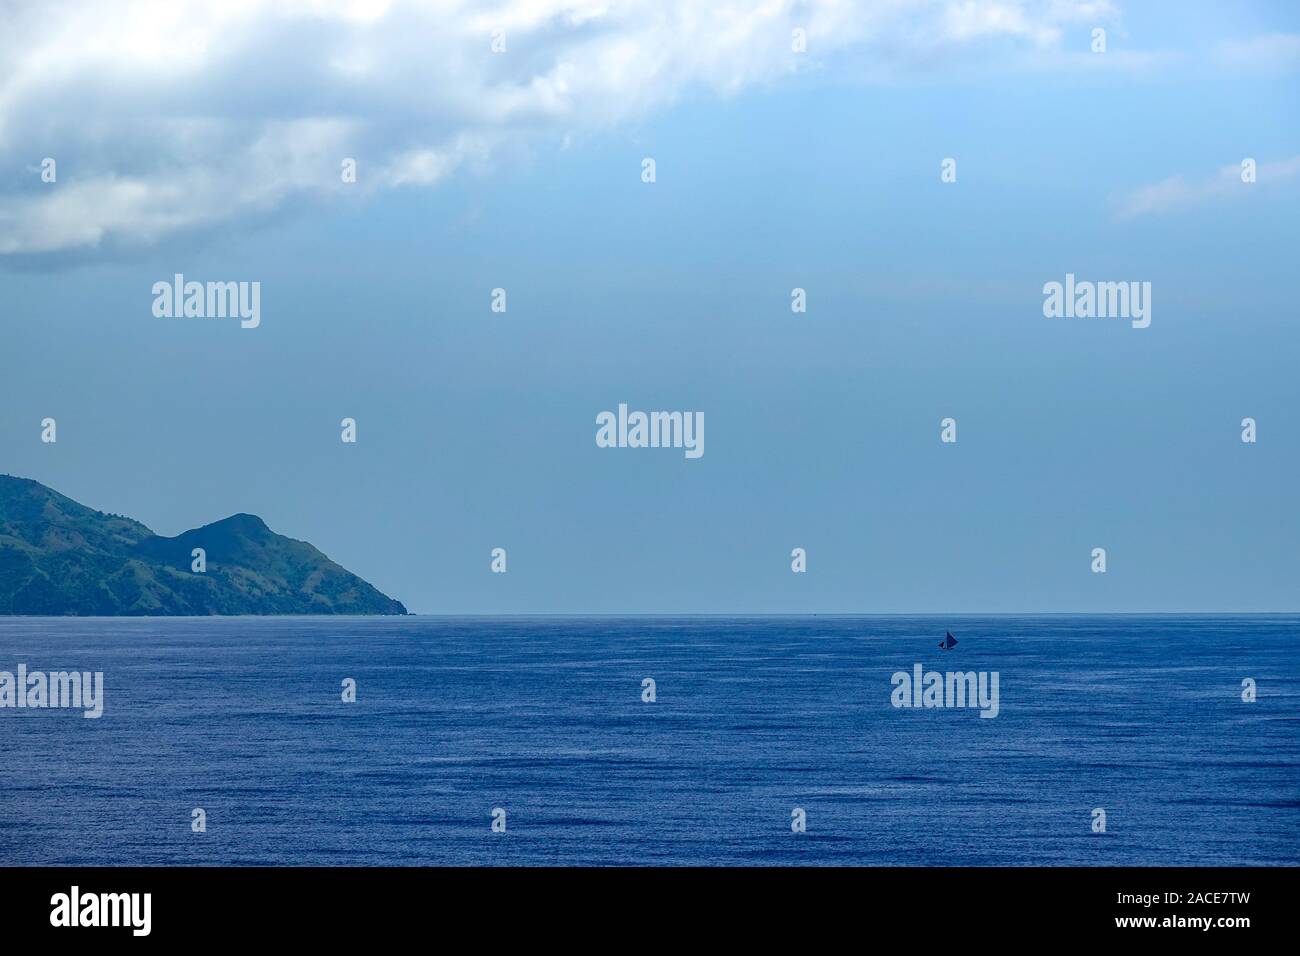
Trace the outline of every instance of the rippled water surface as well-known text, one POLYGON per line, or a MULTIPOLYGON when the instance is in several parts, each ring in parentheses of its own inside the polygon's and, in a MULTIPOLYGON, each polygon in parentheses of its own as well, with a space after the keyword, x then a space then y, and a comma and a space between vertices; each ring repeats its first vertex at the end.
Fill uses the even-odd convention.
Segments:
POLYGON ((102 719, 84 720, 78 711, 0 709, 0 864, 1083 864, 1297 864, 1300 854, 1300 617, 1123 617, 444 618, 0 619, 0 669, 103 671, 106 703, 102 719), (985 720, 976 709, 896 709, 890 676, 918 663, 928 669, 999 672, 999 715, 985 720), (494 807, 506 809, 507 833, 489 830, 494 807), (207 811, 207 833, 190 831, 194 807, 207 811), (807 813, 807 833, 790 832, 794 807, 807 813), (1092 809, 1106 809, 1107 832, 1092 833, 1092 809), (358 702, 343 704, 340 683, 357 681, 358 702), (1258 682, 1257 702, 1240 699, 1246 676, 1258 682), (947 628, 960 638, 952 652, 935 646, 947 628), (642 703, 642 680, 656 680, 657 701, 642 703))

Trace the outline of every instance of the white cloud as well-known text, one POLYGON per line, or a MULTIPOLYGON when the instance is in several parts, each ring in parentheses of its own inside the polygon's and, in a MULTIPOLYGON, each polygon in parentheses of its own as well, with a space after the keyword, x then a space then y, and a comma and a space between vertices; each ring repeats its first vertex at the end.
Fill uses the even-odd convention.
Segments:
POLYGON ((1142 186, 1115 199, 1116 214, 1121 220, 1152 214, 1161 214, 1214 201, 1248 195, 1247 190, 1262 188, 1292 179, 1300 173, 1300 155, 1284 160, 1258 163, 1256 171, 1257 183, 1247 184, 1242 181, 1242 166, 1238 163, 1222 167, 1214 175, 1189 181, 1180 176, 1173 176, 1159 182, 1142 186))
POLYGON ((635 120, 698 88, 721 96, 826 65, 848 50, 892 63, 932 62, 995 42, 1021 49, 1037 61, 1059 54, 1063 30, 1116 15, 1107 0, 707 0, 505 0, 497 2, 370 0, 66 0, 9 4, 0 45, 0 169, 33 170, 46 155, 58 161, 58 183, 44 186, 35 173, 0 182, 0 254, 40 253, 118 243, 153 243, 178 230, 208 227, 271 211, 293 197, 438 184, 466 164, 485 164, 502 149, 635 120), (344 156, 358 159, 359 184, 344 187, 338 173, 344 156), (807 30, 808 54, 791 53, 791 29, 807 30), (490 33, 505 30, 507 53, 490 53, 490 33))
POLYGON ((1285 71, 1300 68, 1300 34, 1271 33, 1248 38, 1225 41, 1217 49, 1220 59, 1233 68, 1258 69, 1285 71))

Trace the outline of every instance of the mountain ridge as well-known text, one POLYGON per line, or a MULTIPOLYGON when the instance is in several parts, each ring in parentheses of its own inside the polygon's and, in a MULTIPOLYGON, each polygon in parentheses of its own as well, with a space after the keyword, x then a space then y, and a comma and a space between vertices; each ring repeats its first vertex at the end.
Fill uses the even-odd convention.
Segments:
POLYGON ((261 517, 241 512, 171 537, 160 536, 133 518, 96 511, 34 480, 0 474, 0 615, 190 616, 248 614, 407 614, 406 608, 305 542, 274 533, 261 517), (200 573, 193 570, 193 549, 202 548, 207 568, 200 573))

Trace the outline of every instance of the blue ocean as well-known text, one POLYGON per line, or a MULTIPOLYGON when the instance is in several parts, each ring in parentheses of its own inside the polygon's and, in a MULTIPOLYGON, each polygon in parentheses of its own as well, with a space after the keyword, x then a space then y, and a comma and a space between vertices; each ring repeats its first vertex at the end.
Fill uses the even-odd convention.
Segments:
POLYGON ((1293 865, 1300 862, 1300 616, 837 617, 0 619, 0 669, 103 671, 105 711, 98 720, 71 709, 0 709, 0 864, 643 865, 1293 865), (924 670, 998 673, 998 716, 984 719, 976 707, 895 708, 892 674, 924 670), (206 832, 192 831, 193 809, 204 809, 206 832), (356 702, 341 700, 348 677, 356 682, 356 702), (504 810, 505 833, 491 830, 496 808, 504 810), (1257 700, 1243 701, 1244 679, 1254 680, 1257 700), (937 647, 947 630, 959 640, 950 651, 937 647), (795 809, 802 810, 807 832, 792 830, 795 809), (1097 809, 1105 810, 1105 832, 1093 832, 1097 809), (654 681, 654 702, 642 700, 647 677, 654 681))

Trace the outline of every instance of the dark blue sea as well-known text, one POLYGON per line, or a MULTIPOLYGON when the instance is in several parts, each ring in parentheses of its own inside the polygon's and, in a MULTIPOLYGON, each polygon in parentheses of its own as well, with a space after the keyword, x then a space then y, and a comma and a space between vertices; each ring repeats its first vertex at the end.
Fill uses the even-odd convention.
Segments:
POLYGON ((0 669, 103 671, 105 715, 93 721, 75 710, 0 709, 0 864, 564 864, 1239 865, 1300 864, 1300 616, 847 617, 0 619, 0 669), (999 714, 990 720, 972 708, 894 708, 892 673, 929 669, 999 672, 999 714), (191 809, 206 810, 206 833, 191 832, 191 809), (341 702, 343 678, 357 681, 357 702, 341 702), (491 832, 491 811, 506 810, 506 833, 491 832), (794 807, 806 811, 806 833, 790 829, 794 807), (1242 679, 1255 679, 1258 699, 1242 701, 1242 679), (1106 812, 1106 833, 1093 833, 1093 809, 1106 812), (960 641, 950 652, 936 647, 947 629, 960 641), (656 681, 656 702, 641 700, 646 677, 656 681))

